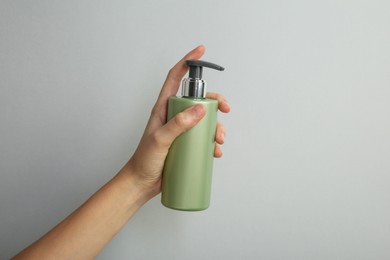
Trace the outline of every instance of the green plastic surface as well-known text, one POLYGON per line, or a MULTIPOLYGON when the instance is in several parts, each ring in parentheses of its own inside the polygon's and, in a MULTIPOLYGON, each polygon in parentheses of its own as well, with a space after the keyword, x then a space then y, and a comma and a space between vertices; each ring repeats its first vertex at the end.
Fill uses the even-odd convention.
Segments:
POLYGON ((200 211, 208 208, 210 204, 211 187, 214 153, 215 137, 217 118, 218 103, 216 100, 204 99, 192 99, 186 98, 172 97, 169 99, 167 120, 169 120, 178 113, 189 107, 199 103, 203 104, 206 108, 206 114, 197 125, 177 138, 171 146, 164 167, 162 185, 162 204, 169 208, 187 211, 200 211))

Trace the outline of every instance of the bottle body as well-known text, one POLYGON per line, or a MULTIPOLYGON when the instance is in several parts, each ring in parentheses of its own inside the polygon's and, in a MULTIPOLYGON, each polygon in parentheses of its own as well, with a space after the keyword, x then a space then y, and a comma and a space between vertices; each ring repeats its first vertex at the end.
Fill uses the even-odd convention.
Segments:
POLYGON ((179 136, 172 144, 165 162, 163 173, 162 186, 162 204, 167 207, 174 209, 188 211, 197 211, 207 209, 210 203, 211 187, 216 128, 217 120, 218 101, 207 99, 193 99, 189 98, 169 97, 167 119, 168 121, 177 114, 189 107, 199 103, 204 105, 206 109, 206 114, 196 126, 179 136))

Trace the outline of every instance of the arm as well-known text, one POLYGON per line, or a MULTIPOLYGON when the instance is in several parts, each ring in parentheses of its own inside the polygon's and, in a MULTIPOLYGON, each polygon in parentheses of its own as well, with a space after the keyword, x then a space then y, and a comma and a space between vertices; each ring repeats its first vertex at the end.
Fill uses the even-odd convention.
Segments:
MULTIPOLYGON (((190 52, 171 69, 163 86, 137 150, 125 166, 115 176, 80 207, 45 235, 17 255, 12 259, 45 259, 50 258, 63 259, 88 259, 97 256, 104 247, 138 210, 147 201, 161 192, 161 175, 164 163, 169 147, 175 138, 195 125, 206 114, 203 105, 196 105, 176 115, 173 119, 166 123, 167 101, 168 97, 176 94, 181 79, 187 71, 187 67, 184 61, 188 59, 199 59, 203 54, 205 50, 203 46, 199 46, 190 52)), ((215 157, 221 157, 222 153, 218 144, 224 143, 224 127, 218 123, 216 138, 215 157)), ((211 92, 208 97, 219 100, 219 109, 223 112, 229 112, 230 108, 223 96, 211 92)))
POLYGON ((153 194, 137 185, 137 182, 132 175, 122 169, 116 176, 99 190, 79 208, 65 219, 53 229, 45 235, 13 258, 16 259, 88 259, 95 257, 121 228, 147 200, 153 197, 153 194))

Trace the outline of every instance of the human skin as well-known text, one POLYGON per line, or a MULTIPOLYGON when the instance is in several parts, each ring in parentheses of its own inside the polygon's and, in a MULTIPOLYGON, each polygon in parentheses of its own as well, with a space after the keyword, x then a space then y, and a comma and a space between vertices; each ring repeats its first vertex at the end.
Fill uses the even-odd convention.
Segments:
MULTIPOLYGON (((134 154, 118 173, 76 210, 51 230, 17 255, 12 259, 93 259, 115 235, 146 202, 161 192, 161 180, 164 163, 170 146, 176 137, 190 129, 202 119, 206 112, 202 105, 195 105, 178 114, 166 123, 166 119, 168 98, 176 94, 182 78, 188 70, 184 60, 193 59, 198 59, 205 53, 205 47, 201 45, 191 51, 170 70, 164 83, 139 144, 134 154)), ((214 156, 218 158, 222 156, 220 145, 224 143, 226 130, 222 124, 218 122, 216 132, 214 156)), ((229 105, 222 95, 215 93, 208 93, 207 98, 218 100, 220 111, 226 113, 230 111, 229 105)))

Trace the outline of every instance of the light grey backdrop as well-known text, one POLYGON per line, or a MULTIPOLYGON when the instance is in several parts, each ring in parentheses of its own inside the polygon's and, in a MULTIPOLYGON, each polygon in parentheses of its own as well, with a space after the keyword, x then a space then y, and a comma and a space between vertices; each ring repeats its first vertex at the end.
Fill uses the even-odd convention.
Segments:
POLYGON ((183 213, 164 208, 157 197, 141 209, 100 255, 98 259, 372 259, 390 259, 390 14, 390 2, 386 0, 314 1, 310 0, 216 1, 52 1, 22 1, 2 0, 0 7, 0 259, 8 258, 42 235, 76 208, 121 168, 135 149, 162 83, 169 68, 188 51, 201 43, 208 48, 204 58, 227 67, 225 72, 204 72, 211 90, 225 94, 233 107, 230 115, 220 115, 228 130, 223 159, 215 161, 211 209, 197 213, 183 213))

